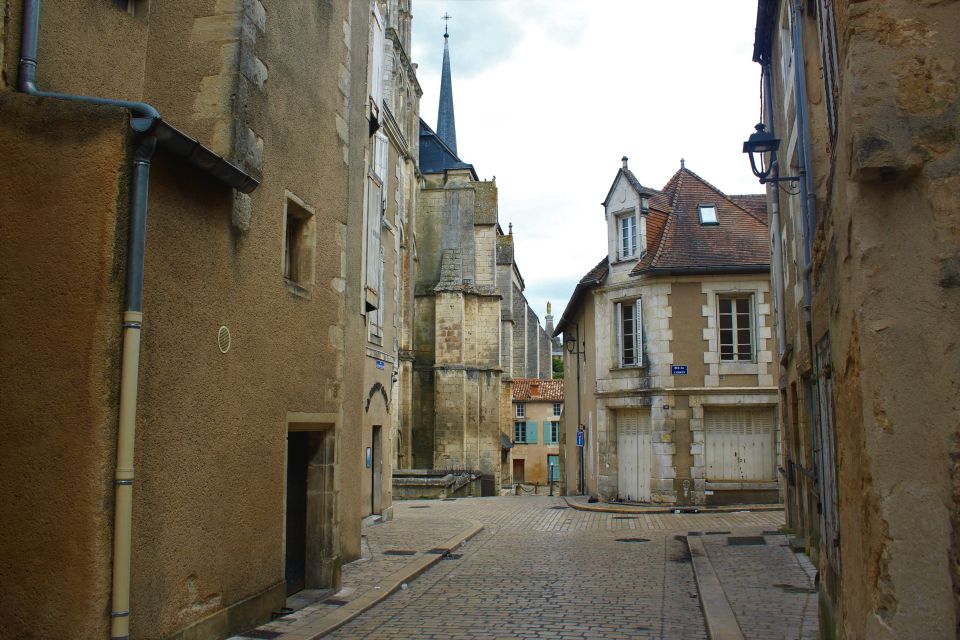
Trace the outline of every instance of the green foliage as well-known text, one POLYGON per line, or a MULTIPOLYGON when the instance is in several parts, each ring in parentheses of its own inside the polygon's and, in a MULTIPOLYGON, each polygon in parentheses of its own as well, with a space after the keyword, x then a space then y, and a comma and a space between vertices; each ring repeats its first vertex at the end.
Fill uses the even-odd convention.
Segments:
POLYGON ((564 373, 563 358, 559 356, 555 356, 552 360, 553 376, 554 379, 564 379, 564 373))

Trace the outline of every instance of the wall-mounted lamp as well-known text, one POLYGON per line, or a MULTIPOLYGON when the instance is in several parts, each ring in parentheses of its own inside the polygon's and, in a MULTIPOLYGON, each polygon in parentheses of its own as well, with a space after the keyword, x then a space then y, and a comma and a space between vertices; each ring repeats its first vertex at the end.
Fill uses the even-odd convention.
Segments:
POLYGON ((771 133, 766 131, 764 123, 759 123, 755 126, 755 130, 743 144, 743 153, 748 154, 753 174, 758 177, 761 184, 784 181, 797 182, 800 178, 791 176, 777 177, 769 177, 770 172, 776 165, 775 154, 779 147, 780 141, 771 133), (760 167, 766 166, 766 170, 758 169, 758 162, 754 154, 759 154, 760 158, 759 163, 760 167), (763 163, 763 156, 767 152, 770 156, 769 162, 763 163))
POLYGON ((576 336, 568 335, 565 340, 565 347, 569 354, 574 354, 577 348, 577 341, 576 336))

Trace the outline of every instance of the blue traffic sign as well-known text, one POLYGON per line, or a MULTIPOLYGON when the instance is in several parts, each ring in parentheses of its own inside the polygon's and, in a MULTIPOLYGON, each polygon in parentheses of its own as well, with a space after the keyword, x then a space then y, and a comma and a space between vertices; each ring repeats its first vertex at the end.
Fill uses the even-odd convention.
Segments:
POLYGON ((382 360, 377 359, 379 360, 376 360, 376 367, 381 370, 385 368, 385 362, 382 360))
POLYGON ((576 446, 581 447, 585 446, 584 445, 584 431, 578 431, 576 434, 576 446))

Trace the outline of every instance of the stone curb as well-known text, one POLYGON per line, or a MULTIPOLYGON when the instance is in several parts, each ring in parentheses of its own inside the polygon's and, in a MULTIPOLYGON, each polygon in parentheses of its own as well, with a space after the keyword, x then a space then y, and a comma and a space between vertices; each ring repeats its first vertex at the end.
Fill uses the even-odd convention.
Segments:
MULTIPOLYGON (((564 496, 563 499, 568 506, 576 510, 609 513, 648 514, 672 514, 678 509, 688 509, 692 507, 647 507, 623 505, 614 505, 603 503, 596 503, 597 506, 590 504, 584 504, 573 501, 564 496)), ((735 513, 745 511, 755 512, 778 511, 783 511, 784 507, 780 505, 741 505, 728 507, 696 507, 699 513, 682 513, 676 515, 693 515, 715 513, 735 513)))
POLYGON ((347 603, 309 626, 283 634, 278 640, 317 640, 339 628, 382 601, 399 589, 403 583, 409 582, 433 566, 451 552, 478 534, 484 527, 480 522, 470 520, 471 527, 433 548, 443 552, 423 555, 407 563, 401 568, 385 577, 366 593, 347 603))
POLYGON ((690 554, 699 595, 701 607, 707 627, 708 636, 709 640, 744 640, 744 636, 730 605, 717 575, 707 554, 701 538, 694 536, 685 536, 690 554))

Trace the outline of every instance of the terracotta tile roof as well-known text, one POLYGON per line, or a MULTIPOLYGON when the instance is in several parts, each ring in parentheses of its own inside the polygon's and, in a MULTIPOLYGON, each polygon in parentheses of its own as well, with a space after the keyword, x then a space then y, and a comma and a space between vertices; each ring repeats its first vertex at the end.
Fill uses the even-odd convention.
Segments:
POLYGON ((766 216, 759 213, 759 201, 757 196, 737 196, 739 203, 688 169, 682 167, 667 183, 661 193, 670 196, 670 209, 664 224, 655 218, 653 211, 648 219, 648 235, 650 249, 631 271, 631 275, 652 272, 760 272, 769 270, 770 260, 766 216), (716 205, 719 225, 701 225, 698 207, 702 204, 716 205))
POLYGON ((512 385, 512 399, 515 401, 528 401, 563 402, 563 379, 547 379, 514 378, 512 385))
POLYGON ((588 289, 601 283, 605 278, 609 271, 609 264, 608 257, 605 255, 596 266, 591 269, 578 283, 559 320, 551 337, 559 336, 572 319, 573 315, 585 293, 588 289))
POLYGON ((739 195, 730 195, 728 198, 769 226, 768 220, 767 199, 765 194, 743 194, 739 195))

